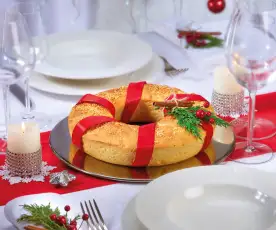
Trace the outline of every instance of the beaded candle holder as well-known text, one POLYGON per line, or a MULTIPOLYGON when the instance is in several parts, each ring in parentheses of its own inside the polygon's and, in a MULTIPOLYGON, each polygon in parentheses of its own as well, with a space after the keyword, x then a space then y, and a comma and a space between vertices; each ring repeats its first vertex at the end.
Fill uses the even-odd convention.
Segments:
POLYGON ((7 150, 6 161, 7 166, 11 176, 15 176, 24 177, 38 175, 42 172, 41 171, 42 159, 41 150, 31 153, 14 153, 7 150))
POLYGON ((11 176, 25 177, 37 175, 41 173, 42 158, 40 140, 40 129, 37 123, 28 121, 30 122, 23 122, 20 124, 13 124, 9 125, 8 130, 7 150, 6 161, 7 167, 9 171, 11 176))
POLYGON ((244 105, 244 91, 242 87, 237 83, 234 77, 230 72, 227 67, 219 66, 214 71, 214 88, 212 96, 212 104, 217 115, 228 117, 228 116, 233 117, 239 116, 243 113, 244 105))

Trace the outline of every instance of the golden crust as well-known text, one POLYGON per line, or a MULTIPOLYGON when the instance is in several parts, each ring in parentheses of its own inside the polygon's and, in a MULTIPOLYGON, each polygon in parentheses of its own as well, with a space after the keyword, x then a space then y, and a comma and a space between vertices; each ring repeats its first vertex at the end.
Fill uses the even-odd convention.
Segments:
MULTIPOLYGON (((153 101, 163 101, 172 94, 180 94, 185 92, 178 89, 160 85, 146 84, 144 87, 141 100, 136 110, 131 119, 131 122, 156 122, 155 141, 153 155, 149 166, 156 166, 172 164, 188 159, 196 155, 201 149, 205 135, 205 131, 201 129, 202 140, 197 139, 183 128, 177 125, 177 121, 173 118, 169 116, 164 117, 163 112, 153 108, 153 101)), ((120 122, 109 122, 87 132, 83 137, 83 148, 86 153, 100 160, 114 164, 131 166, 134 159, 138 136, 138 125, 127 124, 120 122)), ((103 116, 112 117, 109 111, 100 105, 94 104, 85 103, 74 106, 68 118, 70 135, 76 124, 85 117, 92 116, 103 116)), ((122 112, 124 108, 126 98, 127 86, 102 92, 97 95, 110 101, 116 108, 115 120, 120 120, 122 112)))

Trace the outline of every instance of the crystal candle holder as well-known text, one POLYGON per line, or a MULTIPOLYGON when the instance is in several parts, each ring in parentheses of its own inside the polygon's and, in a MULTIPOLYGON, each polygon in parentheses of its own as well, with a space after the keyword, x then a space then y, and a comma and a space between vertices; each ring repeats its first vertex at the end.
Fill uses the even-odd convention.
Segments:
POLYGON ((212 104, 214 108, 216 114, 226 117, 235 117, 240 115, 243 113, 244 99, 244 92, 243 90, 237 93, 233 94, 225 94, 219 93, 214 90, 212 96, 212 104))
POLYGON ((38 175, 41 173, 42 158, 41 149, 37 151, 32 153, 14 153, 7 150, 6 161, 7 166, 11 176, 15 176, 24 177, 38 175))
POLYGON ((228 116, 233 117, 239 116, 243 113, 244 99, 244 91, 242 87, 237 83, 234 77, 226 66, 217 66, 214 71, 214 88, 212 96, 212 104, 217 115, 228 117, 228 116))
POLYGON ((37 175, 41 173, 42 157, 41 151, 40 136, 40 130, 38 124, 29 120, 28 122, 23 122, 20 124, 10 124, 8 127, 7 152, 6 157, 6 162, 10 175, 22 177, 31 176, 37 175))

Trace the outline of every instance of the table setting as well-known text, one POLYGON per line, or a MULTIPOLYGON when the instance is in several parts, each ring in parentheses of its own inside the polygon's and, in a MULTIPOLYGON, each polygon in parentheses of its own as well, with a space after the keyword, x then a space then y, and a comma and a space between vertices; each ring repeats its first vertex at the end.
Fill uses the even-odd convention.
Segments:
POLYGON ((0 124, 0 211, 1 220, 0 229, 51 230, 164 230, 232 229, 243 230, 276 230, 276 188, 274 184, 276 160, 274 154, 276 150, 276 121, 275 40, 276 32, 274 27, 275 7, 273 0, 246 0, 231 2, 220 0, 209 0, 204 3, 179 0, 166 1, 144 0, 140 2, 133 0, 119 1, 115 3, 73 0, 57 6, 50 0, 15 0, 3 9, 0 19, 1 48, 0 57, 0 84, 2 88, 0 124), (61 8, 65 16, 56 23, 61 8), (86 14, 88 21, 81 23, 86 14))

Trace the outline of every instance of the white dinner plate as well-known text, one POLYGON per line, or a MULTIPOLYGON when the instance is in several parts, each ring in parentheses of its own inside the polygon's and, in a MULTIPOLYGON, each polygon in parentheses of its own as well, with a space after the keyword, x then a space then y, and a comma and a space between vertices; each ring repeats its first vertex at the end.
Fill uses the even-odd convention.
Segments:
POLYGON ((123 85, 126 85, 131 82, 143 81, 147 81, 149 83, 159 83, 165 75, 164 71, 164 64, 162 60, 155 54, 151 62, 143 68, 133 73, 126 77, 122 76, 114 78, 103 79, 89 80, 80 80, 80 81, 64 79, 58 79, 44 76, 40 74, 35 73, 31 76, 30 81, 30 86, 38 90, 50 93, 62 95, 69 95, 78 96, 83 95, 88 93, 95 94, 99 92, 113 88, 119 87, 123 85))
POLYGON ((228 230, 276 230, 276 199, 275 201, 276 188, 274 184, 275 176, 274 174, 239 166, 207 166, 187 169, 168 174, 154 181, 148 185, 138 195, 136 199, 136 213, 139 221, 147 228, 153 230, 169 230, 228 230))
MULTIPOLYGON (((22 205, 27 204, 47 205, 50 203, 52 209, 54 209, 58 207, 62 214, 66 212, 63 210, 64 206, 68 204, 68 200, 66 203, 66 200, 62 198, 63 197, 58 194, 54 193, 44 193, 42 194, 29 195, 25 196, 19 197, 7 203, 4 209, 4 213, 7 220, 14 225, 18 229, 24 229, 24 226, 29 225, 31 224, 27 223, 23 223, 23 222, 18 223, 17 220, 20 216, 28 213, 23 209, 22 205)), ((74 211, 71 210, 68 214, 69 219, 70 218, 74 218, 76 216, 74 212, 74 211)))
POLYGON ((136 71, 149 63, 152 58, 152 50, 150 46, 133 35, 111 31, 93 30, 91 31, 87 31, 75 33, 61 33, 48 36, 47 39, 49 50, 47 57, 42 63, 36 65, 35 71, 45 75, 57 78, 74 79, 97 79, 114 77, 124 75, 136 71))
POLYGON ((122 230, 147 230, 147 229, 138 219, 135 210, 135 201, 136 197, 134 197, 127 205, 124 210, 122 215, 121 222, 122 230))

